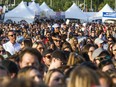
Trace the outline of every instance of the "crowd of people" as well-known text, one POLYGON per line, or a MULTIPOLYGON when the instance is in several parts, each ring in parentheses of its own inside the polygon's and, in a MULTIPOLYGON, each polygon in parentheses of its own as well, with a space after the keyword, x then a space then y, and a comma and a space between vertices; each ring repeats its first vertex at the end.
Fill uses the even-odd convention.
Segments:
POLYGON ((66 24, 65 22, 59 21, 50 22, 52 21, 47 21, 41 22, 43 21, 40 22, 31 24, 21 23, 23 24, 15 23, 8 24, 2 23, 0 25, 0 87, 116 87, 116 24, 112 24, 86 23, 72 23, 66 24))

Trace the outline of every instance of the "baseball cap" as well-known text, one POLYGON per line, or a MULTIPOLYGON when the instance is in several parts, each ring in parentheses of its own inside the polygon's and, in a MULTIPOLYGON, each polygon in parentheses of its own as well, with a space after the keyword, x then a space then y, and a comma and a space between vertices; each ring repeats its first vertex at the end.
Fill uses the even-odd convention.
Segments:
POLYGON ((95 44, 99 44, 105 42, 100 38, 96 38, 94 42, 95 44))
POLYGON ((54 28, 60 27, 59 24, 57 24, 57 23, 52 26, 54 28))
POLYGON ((94 58, 94 59, 99 56, 102 52, 107 51, 102 48, 97 48, 97 49, 93 51, 92 58, 94 58))

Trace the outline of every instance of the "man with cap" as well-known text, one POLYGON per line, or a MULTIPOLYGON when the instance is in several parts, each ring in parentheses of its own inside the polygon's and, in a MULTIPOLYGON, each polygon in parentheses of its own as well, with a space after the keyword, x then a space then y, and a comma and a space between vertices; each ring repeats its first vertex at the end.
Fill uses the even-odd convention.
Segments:
POLYGON ((92 58, 95 60, 93 61, 96 65, 98 67, 103 71, 106 71, 110 69, 114 69, 114 67, 113 63, 111 59, 111 57, 107 50, 105 50, 102 48, 98 48, 95 50, 94 51, 92 55, 92 58))
POLYGON ((98 47, 99 48, 103 48, 103 43, 104 41, 100 38, 96 38, 94 42, 98 47))
POLYGON ((52 27, 53 27, 53 34, 59 34, 60 31, 59 28, 60 27, 59 24, 55 23, 52 27))

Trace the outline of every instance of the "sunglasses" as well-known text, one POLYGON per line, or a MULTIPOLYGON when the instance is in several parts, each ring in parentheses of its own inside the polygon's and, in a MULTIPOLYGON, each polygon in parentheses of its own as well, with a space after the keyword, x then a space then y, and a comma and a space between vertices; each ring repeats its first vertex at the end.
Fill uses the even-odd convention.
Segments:
POLYGON ((61 42, 61 40, 54 40, 57 42, 61 42))
POLYGON ((102 57, 98 57, 94 60, 99 60, 99 61, 111 59, 111 56, 100 56, 102 57))
POLYGON ((7 35, 12 37, 17 35, 14 34, 12 35, 7 35))
POLYGON ((47 55, 44 57, 48 57, 46 58, 51 59, 51 55, 47 55))
POLYGON ((0 54, 1 52, 4 53, 5 53, 5 50, 0 50, 0 54))
POLYGON ((45 48, 41 47, 38 49, 41 50, 45 48))

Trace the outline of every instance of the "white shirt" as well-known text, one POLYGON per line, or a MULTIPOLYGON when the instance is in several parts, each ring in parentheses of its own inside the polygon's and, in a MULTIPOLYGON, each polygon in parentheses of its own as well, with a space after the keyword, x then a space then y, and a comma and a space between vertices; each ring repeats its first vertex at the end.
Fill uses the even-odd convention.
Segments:
POLYGON ((3 44, 3 49, 4 47, 5 51, 7 51, 12 55, 19 51, 21 48, 20 44, 18 43, 12 44, 9 40, 7 43, 3 44))

